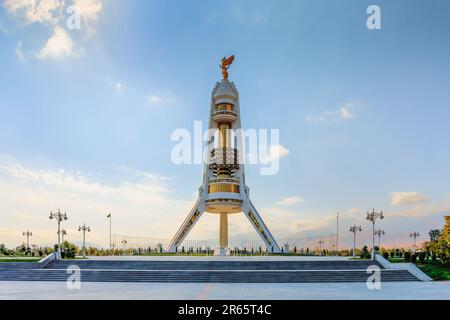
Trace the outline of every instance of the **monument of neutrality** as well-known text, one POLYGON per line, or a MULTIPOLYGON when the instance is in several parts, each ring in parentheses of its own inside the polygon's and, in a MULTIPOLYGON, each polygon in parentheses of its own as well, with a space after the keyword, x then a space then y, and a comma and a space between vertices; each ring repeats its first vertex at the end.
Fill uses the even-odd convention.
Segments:
MULTIPOLYGON (((175 252, 200 218, 204 212, 220 215, 219 247, 215 251, 215 255, 229 255, 230 251, 228 244, 228 215, 243 212, 266 245, 269 252, 278 253, 280 249, 277 243, 250 200, 249 195, 249 190, 245 182, 244 167, 239 158, 238 146, 242 146, 242 136, 234 136, 234 142, 230 133, 241 128, 239 94, 234 84, 228 80, 228 69, 234 61, 234 55, 229 58, 224 58, 221 65, 223 78, 213 89, 211 103, 209 123, 209 129, 218 131, 218 140, 214 148, 208 150, 208 156, 205 162, 203 178, 203 183, 199 190, 199 197, 193 208, 171 241, 167 249, 168 252, 175 252)), ((211 141, 213 145, 214 136, 211 141)))

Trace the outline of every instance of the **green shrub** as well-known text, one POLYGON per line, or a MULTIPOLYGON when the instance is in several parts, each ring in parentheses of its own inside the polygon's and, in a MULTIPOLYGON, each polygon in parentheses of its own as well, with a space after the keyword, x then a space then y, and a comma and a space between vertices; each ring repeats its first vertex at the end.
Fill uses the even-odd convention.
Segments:
POLYGON ((370 253, 368 251, 368 247, 366 246, 365 245, 362 249, 360 256, 362 259, 366 258, 370 258, 370 253))
POLYGON ((419 255, 419 261, 421 264, 425 263, 426 255, 426 253, 424 252, 420 252, 419 255))
POLYGON ((404 257, 404 261, 406 262, 410 262, 411 260, 411 253, 409 252, 405 252, 404 257))
POLYGON ((387 259, 389 258, 389 254, 386 250, 383 254, 383 256, 386 260, 387 259))
POLYGON ((416 263, 417 259, 417 256, 414 252, 411 256, 411 261, 412 263, 416 263))

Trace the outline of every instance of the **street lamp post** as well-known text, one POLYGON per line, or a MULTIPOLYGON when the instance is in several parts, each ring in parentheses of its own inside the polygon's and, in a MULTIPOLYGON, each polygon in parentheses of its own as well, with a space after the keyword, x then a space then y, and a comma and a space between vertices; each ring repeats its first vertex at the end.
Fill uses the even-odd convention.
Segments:
POLYGON ((380 228, 379 230, 375 231, 375 235, 378 236, 379 241, 378 244, 379 250, 381 250, 381 236, 385 235, 385 231, 380 228))
POLYGON ((353 258, 356 258, 356 234, 357 232, 361 232, 362 230, 361 226, 357 226, 356 224, 350 227, 350 232, 352 232, 354 234, 353 239, 354 237, 353 252, 353 258))
POLYGON ((32 232, 27 230, 28 231, 24 231, 22 235, 27 237, 27 245, 26 250, 29 251, 30 247, 29 243, 29 239, 32 235, 32 232))
POLYGON ((121 241, 122 244, 124 248, 124 254, 126 254, 127 246, 128 241, 125 239, 121 241))
POLYGON ((64 243, 64 238, 67 234, 67 231, 64 229, 62 229, 61 232, 61 242, 64 243))
POLYGON ((413 231, 415 232, 410 233, 410 237, 412 237, 414 241, 413 249, 413 253, 416 253, 416 237, 417 239, 420 235, 419 232, 413 231))
POLYGON ((58 224, 58 232, 57 230, 58 238, 58 251, 60 255, 61 253, 61 247, 60 249, 61 243, 61 222, 67 220, 68 220, 67 213, 62 214, 59 208, 58 211, 58 212, 53 213, 51 210, 49 218, 51 220, 56 219, 56 220, 58 224))
POLYGON ((90 230, 91 232, 90 227, 89 227, 84 224, 83 225, 79 227, 79 231, 82 232, 83 232, 83 258, 87 257, 86 256, 86 251, 85 240, 85 236, 86 232, 90 232, 90 230))
POLYGON ((373 208, 373 212, 369 213, 368 211, 366 219, 371 222, 372 222, 373 226, 373 233, 372 252, 372 260, 375 260, 375 223, 377 219, 377 218, 384 219, 383 212, 377 213, 373 208))

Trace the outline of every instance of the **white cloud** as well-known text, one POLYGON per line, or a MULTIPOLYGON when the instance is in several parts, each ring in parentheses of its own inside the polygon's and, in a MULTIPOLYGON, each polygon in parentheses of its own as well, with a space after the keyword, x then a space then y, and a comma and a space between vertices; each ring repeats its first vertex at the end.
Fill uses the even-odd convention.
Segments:
POLYGON ((37 55, 38 58, 42 59, 51 58, 56 59, 66 57, 70 57, 77 56, 73 50, 74 45, 72 40, 68 33, 63 28, 59 27, 55 27, 54 32, 51 38, 47 41, 45 45, 37 55))
POLYGON ((74 4, 78 9, 78 11, 86 22, 93 22, 98 20, 99 14, 101 11, 103 7, 101 0, 75 0, 74 4))
POLYGON ((253 24, 258 25, 265 24, 267 20, 266 16, 258 12, 251 12, 245 11, 241 8, 237 6, 233 6, 235 7, 232 7, 230 13, 231 17, 241 23, 253 24))
POLYGON ((354 113, 353 109, 361 105, 356 102, 349 102, 339 107, 337 110, 335 110, 322 112, 320 115, 309 115, 306 119, 307 122, 314 123, 333 121, 344 120, 349 120, 354 118, 354 113))
MULTIPOLYGON (((54 243, 56 225, 48 219, 48 211, 60 208, 68 213, 70 219, 62 225, 68 232, 69 241, 79 242, 80 235, 75 229, 84 222, 93 228, 87 241, 107 247, 109 239, 107 212, 113 212, 113 233, 133 235, 161 239, 162 243, 167 243, 185 218, 195 200, 194 196, 184 199, 176 196, 168 185, 173 180, 150 172, 121 167, 112 168, 112 174, 87 173, 75 170, 48 168, 39 168, 20 164, 12 158, 0 155, 0 242, 12 247, 21 243, 20 232, 27 229, 33 231, 33 242, 42 245, 54 243)), ((261 208, 255 203, 264 220, 278 241, 282 244, 283 239, 294 239, 308 235, 316 236, 335 233, 336 228, 336 213, 301 212, 284 207, 275 207, 261 208)), ((384 241, 393 241, 391 237, 396 234, 406 234, 406 240, 410 241, 407 232, 416 229, 425 234, 430 228, 442 228, 442 216, 450 212, 450 198, 439 204, 426 204, 400 210, 387 212, 385 221, 387 234, 384 241)), ((355 223, 363 226, 363 232, 358 238, 361 245, 370 243, 370 230, 363 214, 357 216, 357 208, 348 210, 355 216, 341 215, 341 246, 350 246, 352 242, 350 233, 344 232, 347 226, 355 223)), ((242 240, 259 239, 244 214, 230 215, 230 242, 240 245, 242 240)), ((189 239, 217 240, 219 222, 217 215, 205 213, 190 235, 189 239)), ((285 203, 299 202, 297 197, 287 197, 285 203)))
POLYGON ((411 192, 391 192, 390 194, 391 200, 391 204, 396 206, 401 205, 407 205, 421 203, 428 201, 428 197, 424 195, 414 191, 409 191, 411 192))
POLYGON ((63 0, 5 0, 4 4, 7 10, 11 13, 20 16, 25 22, 27 24, 35 23, 50 24, 55 25, 63 18, 64 2, 63 0))
POLYGON ((304 199, 296 196, 292 196, 290 197, 286 197, 276 202, 277 205, 284 206, 288 206, 304 202, 304 199))
POLYGON ((77 10, 81 17, 84 24, 83 25, 88 35, 93 34, 94 30, 91 25, 98 20, 100 12, 102 11, 103 5, 101 0, 75 0, 74 5, 77 9, 77 10))
POLYGON ((94 29, 91 25, 98 20, 99 15, 103 8, 103 4, 102 0, 4 0, 4 6, 8 12, 26 25, 37 23, 41 24, 53 30, 53 34, 48 40, 40 52, 35 55, 38 59, 69 57, 74 58, 78 58, 83 49, 80 48, 75 55, 73 48, 76 46, 81 47, 78 43, 75 43, 67 31, 66 26, 66 18, 68 18, 74 13, 67 13, 66 10, 71 6, 75 6, 83 24, 81 28, 86 36, 93 33, 94 29))
POLYGON ((4 26, 1 20, 0 21, 0 32, 4 34, 4 35, 8 35, 8 31, 4 26))
POLYGON ((16 54, 19 59, 19 60, 23 61, 25 60, 22 48, 22 43, 23 42, 19 41, 16 46, 15 51, 16 54))
POLYGON ((350 112, 348 108, 349 107, 342 106, 344 107, 341 107, 339 111, 339 115, 341 119, 349 119, 353 117, 353 116, 350 112))
POLYGON ((8 230, 15 230, 16 235, 9 238, 1 233, 0 238, 10 244, 17 244, 17 233, 22 228, 28 228, 35 231, 34 241, 43 244, 53 243, 54 239, 54 225, 48 222, 48 212, 60 208, 68 213, 70 219, 64 223, 64 227, 74 229, 80 224, 85 222, 91 226, 94 231, 89 235, 90 241, 106 246, 108 242, 108 231, 106 218, 106 213, 111 211, 114 215, 113 232, 135 235, 150 236, 161 239, 169 239, 179 226, 192 206, 194 199, 183 200, 173 196, 173 192, 167 186, 167 178, 152 173, 122 168, 115 168, 108 181, 98 178, 102 175, 63 169, 43 169, 26 166, 0 158, 0 217, 2 221, 2 226, 7 226, 8 230))
POLYGON ((117 94, 121 94, 123 90, 123 83, 111 80, 112 79, 108 79, 107 82, 109 87, 111 87, 117 94))
POLYGON ((148 95, 146 99, 149 104, 155 106, 167 106, 172 104, 175 103, 175 98, 169 93, 162 95, 158 95, 154 94, 148 95))
POLYGON ((270 163, 276 160, 286 157, 290 154, 290 152, 287 148, 282 145, 278 144, 279 145, 272 145, 269 147, 269 151, 265 150, 260 150, 260 152, 259 159, 261 163, 266 164, 270 163))

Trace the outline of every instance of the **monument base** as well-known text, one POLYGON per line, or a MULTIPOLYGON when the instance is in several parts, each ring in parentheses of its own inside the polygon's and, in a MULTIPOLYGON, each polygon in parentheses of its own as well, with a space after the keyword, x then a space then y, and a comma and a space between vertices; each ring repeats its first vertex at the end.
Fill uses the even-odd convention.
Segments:
POLYGON ((214 255, 217 256, 230 256, 231 254, 231 252, 229 248, 225 248, 217 247, 214 252, 214 255))

